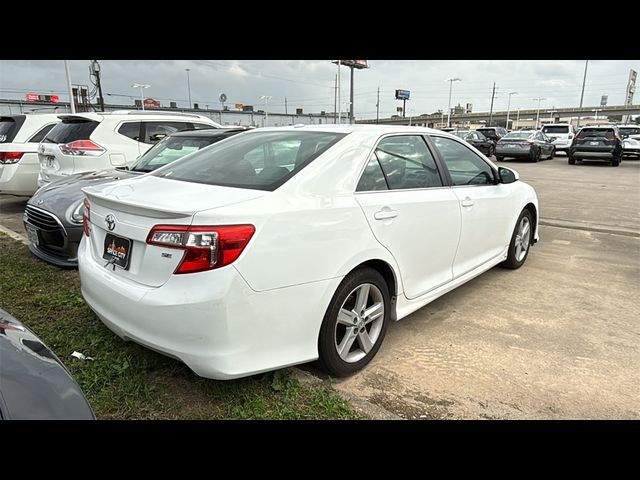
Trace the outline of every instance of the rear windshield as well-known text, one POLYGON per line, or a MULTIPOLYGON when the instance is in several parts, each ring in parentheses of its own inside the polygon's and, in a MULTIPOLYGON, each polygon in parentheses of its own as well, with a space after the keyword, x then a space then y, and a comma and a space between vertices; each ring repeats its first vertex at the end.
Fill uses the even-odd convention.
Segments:
POLYGON ((234 137, 224 142, 210 146, 156 171, 151 175, 189 182, 272 191, 282 185, 299 171, 345 136, 345 134, 329 132, 312 132, 297 130, 295 131, 272 131, 262 132, 256 131, 234 137))
POLYGON ((505 135, 507 136, 502 137, 503 140, 516 139, 525 139, 529 138, 532 134, 529 132, 512 132, 505 135))
POLYGON ((598 129, 588 128, 584 128, 579 132, 578 137, 579 139, 588 137, 605 138, 613 138, 615 135, 615 129, 608 129, 602 128, 598 129))
POLYGON ((22 124, 24 121, 24 117, 0 117, 0 143, 8 143, 13 141, 22 124))
POLYGON ((91 134, 95 129, 99 122, 85 119, 69 119, 67 118, 58 123, 46 136, 43 141, 50 143, 55 143, 59 144, 64 143, 68 143, 77 140, 88 140, 91 134))
POLYGON ((543 132, 547 134, 566 134, 570 132, 569 127, 570 126, 544 126, 542 129, 543 132))
POLYGON ((219 135, 208 137, 199 136, 195 137, 178 136, 174 137, 168 137, 158 143, 145 153, 135 164, 131 169, 132 171, 145 172, 150 172, 197 151, 234 134, 230 133, 226 135, 219 135))
POLYGON ((620 133, 622 137, 627 137, 631 135, 640 135, 640 127, 621 127, 623 128, 619 128, 620 133))
POLYGON ((480 128, 482 129, 477 129, 477 131, 484 133, 495 133, 495 129, 493 128, 480 128))

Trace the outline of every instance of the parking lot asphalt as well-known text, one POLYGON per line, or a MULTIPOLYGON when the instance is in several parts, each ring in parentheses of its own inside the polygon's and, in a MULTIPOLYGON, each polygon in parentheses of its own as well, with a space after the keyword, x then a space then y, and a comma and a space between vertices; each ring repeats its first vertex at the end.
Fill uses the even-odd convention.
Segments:
MULTIPOLYGON (((534 164, 513 160, 499 163, 519 171, 520 178, 537 188, 541 210, 540 240, 521 269, 513 271, 495 268, 391 326, 375 360, 360 374, 336 381, 335 388, 363 397, 405 418, 506 418, 510 419, 603 418, 640 418, 640 369, 640 302, 637 295, 640 282, 640 160, 626 160, 617 168, 595 163, 569 166, 561 153, 554 159, 534 164)), ((21 219, 26 199, 0 195, 0 224, 24 235, 21 219)))

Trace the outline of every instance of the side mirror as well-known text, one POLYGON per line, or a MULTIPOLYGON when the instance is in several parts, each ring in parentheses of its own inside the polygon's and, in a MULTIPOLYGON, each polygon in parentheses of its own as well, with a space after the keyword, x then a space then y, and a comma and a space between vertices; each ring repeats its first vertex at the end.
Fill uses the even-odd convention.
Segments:
POLYGON ((150 139, 155 142, 157 142, 165 138, 167 135, 163 133, 158 133, 150 136, 150 139))
POLYGON ((511 169, 504 167, 499 167, 498 171, 500 182, 506 184, 513 183, 518 180, 519 180, 519 176, 517 172, 511 169))

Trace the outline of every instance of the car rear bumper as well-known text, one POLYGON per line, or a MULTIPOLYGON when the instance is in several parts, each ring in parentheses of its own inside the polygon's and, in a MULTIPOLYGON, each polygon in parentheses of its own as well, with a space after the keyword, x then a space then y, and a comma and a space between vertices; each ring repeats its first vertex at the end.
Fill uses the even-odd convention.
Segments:
POLYGON ((576 159, 582 159, 605 160, 610 160, 614 158, 614 153, 610 151, 570 151, 571 156, 576 159))
POLYGON ((0 165, 0 193, 23 196, 31 196, 38 189, 37 180, 39 169, 39 164, 26 161, 24 157, 19 163, 0 165))
POLYGON ((508 157, 512 157, 516 158, 525 157, 529 158, 531 155, 531 150, 529 147, 525 149, 517 147, 511 148, 506 148, 503 146, 497 146, 495 152, 496 156, 508 157))
POLYGON ((82 293, 87 303, 105 325, 123 339, 130 340, 183 362, 199 376, 217 379, 232 379, 314 360, 318 357, 317 344, 319 330, 327 305, 342 278, 338 278, 261 292, 253 291, 233 266, 205 272, 173 276, 161 287, 148 287, 115 275, 93 259, 87 242, 84 238, 80 245, 78 259, 82 293))

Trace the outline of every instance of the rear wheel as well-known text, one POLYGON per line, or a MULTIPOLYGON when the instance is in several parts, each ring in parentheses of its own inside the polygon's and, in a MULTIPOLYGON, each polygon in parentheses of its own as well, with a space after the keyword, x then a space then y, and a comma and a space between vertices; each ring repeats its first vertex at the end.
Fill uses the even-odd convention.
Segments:
POLYGON ((504 161, 504 157, 500 156, 496 156, 496 161, 500 162, 504 161))
POLYGON ((571 165, 575 165, 576 161, 573 157, 569 157, 568 160, 568 164, 571 165))
POLYGON ((530 154, 531 161, 536 162, 537 162, 540 160, 541 154, 541 149, 539 148, 535 150, 530 154))
POLYGON ((611 166, 618 167, 620 163, 620 157, 614 157, 611 162, 611 166))
POLYGON ((320 366, 331 375, 338 377, 350 375, 361 369, 370 362, 380 348, 388 326, 390 311, 390 296, 386 282, 379 272, 370 268, 362 268, 350 273, 341 283, 333 297, 325 315, 320 331, 318 343, 320 366))
POLYGON ((519 217, 514 230, 509 247, 507 259, 500 265, 507 268, 516 269, 522 266, 527 258, 531 241, 531 237, 533 234, 533 222, 531 213, 528 209, 524 209, 519 217))

